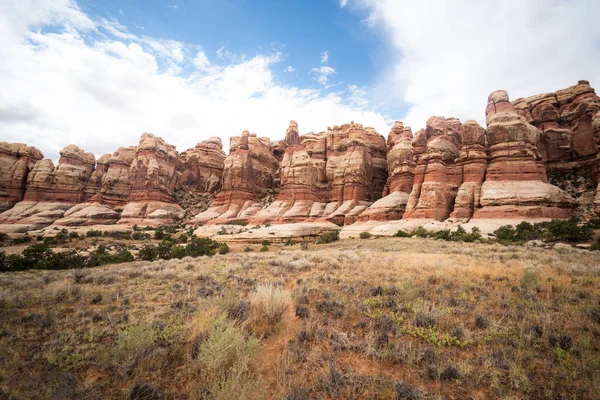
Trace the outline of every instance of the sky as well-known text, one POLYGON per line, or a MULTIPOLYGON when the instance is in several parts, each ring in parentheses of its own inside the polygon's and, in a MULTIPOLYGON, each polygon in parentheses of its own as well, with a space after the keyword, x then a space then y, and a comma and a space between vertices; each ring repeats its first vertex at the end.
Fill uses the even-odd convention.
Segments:
POLYGON ((71 142, 99 157, 121 146, 136 145, 142 132, 155 133, 182 151, 211 136, 220 136, 227 152, 230 136, 239 135, 244 129, 275 140, 283 139, 290 120, 297 120, 301 133, 324 131, 328 127, 354 121, 373 127, 385 137, 396 119, 417 131, 434 115, 472 119, 484 124, 487 95, 494 90, 507 89, 512 99, 567 87, 587 78, 593 86, 600 86, 600 3, 596 0, 457 0, 453 1, 349 0, 0 0, 0 141, 21 142, 38 147, 46 157, 57 161, 59 150, 71 142))

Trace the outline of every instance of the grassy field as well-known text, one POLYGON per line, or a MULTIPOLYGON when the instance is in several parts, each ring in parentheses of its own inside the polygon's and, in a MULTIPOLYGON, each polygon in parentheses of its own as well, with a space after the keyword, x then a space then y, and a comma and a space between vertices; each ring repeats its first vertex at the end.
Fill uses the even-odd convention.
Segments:
POLYGON ((0 274, 0 398, 17 399, 202 399, 364 399, 600 399, 600 253, 564 247, 555 250, 521 246, 449 242, 418 238, 365 238, 311 246, 271 246, 264 252, 233 247, 230 254, 147 262, 139 261, 80 270, 11 272, 0 274))

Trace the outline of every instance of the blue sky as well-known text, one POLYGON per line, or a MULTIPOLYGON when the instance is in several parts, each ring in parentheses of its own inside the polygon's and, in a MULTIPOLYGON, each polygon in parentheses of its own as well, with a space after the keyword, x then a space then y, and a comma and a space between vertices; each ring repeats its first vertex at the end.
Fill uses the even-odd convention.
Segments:
POLYGON ((50 159, 57 160, 60 149, 73 142, 98 157, 121 146, 136 145, 142 132, 154 132, 182 151, 211 136, 220 137, 227 152, 229 139, 246 129, 274 140, 282 139, 290 120, 297 120, 301 133, 324 131, 329 126, 355 121, 372 127, 385 137, 394 121, 401 120, 415 132, 433 115, 477 120, 483 126, 487 94, 496 89, 507 89, 512 99, 567 87, 584 78, 600 86, 600 24, 596 23, 600 8, 598 0, 506 0, 499 2, 475 0, 442 1, 366 0, 279 1, 255 0, 148 1, 138 0, 0 0, 0 139, 35 145, 50 159))
POLYGON ((347 81, 359 86, 366 85, 373 79, 379 65, 383 65, 385 42, 379 40, 377 33, 363 22, 364 14, 339 5, 339 0, 280 1, 220 0, 185 1, 126 1, 106 0, 101 2, 84 0, 77 4, 90 15, 116 19, 132 33, 172 39, 187 43, 200 45, 207 54, 214 54, 222 47, 235 54, 245 54, 250 57, 275 48, 283 52, 286 59, 275 71, 281 81, 295 85, 319 86, 309 72, 315 65, 319 65, 322 53, 329 51, 328 64, 337 71, 336 81, 347 81), (290 64, 296 73, 283 73, 290 64))

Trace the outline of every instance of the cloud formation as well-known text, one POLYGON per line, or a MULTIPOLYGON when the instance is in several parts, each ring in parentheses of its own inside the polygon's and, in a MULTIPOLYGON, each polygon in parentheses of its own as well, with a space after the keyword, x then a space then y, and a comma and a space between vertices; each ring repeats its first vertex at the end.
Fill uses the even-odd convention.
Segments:
POLYGON ((600 88, 600 25, 597 20, 600 10, 600 3, 596 0, 507 0, 500 2, 473 0, 460 0, 453 2, 438 0, 416 2, 389 0, 355 0, 356 4, 366 11, 365 22, 383 33, 390 45, 393 55, 389 68, 381 73, 379 85, 388 98, 379 99, 384 102, 398 101, 406 103, 409 109, 403 120, 415 130, 423 126, 430 115, 456 116, 462 119, 477 119, 480 123, 484 122, 484 111, 488 94, 493 90, 504 89, 508 91, 511 99, 551 91, 576 84, 579 79, 588 79, 593 86, 600 88))
MULTIPOLYGON (((60 149, 71 142, 99 156, 120 146, 136 145, 142 132, 155 132, 182 151, 211 136, 220 136, 227 148, 230 136, 239 134, 244 129, 281 140, 291 119, 299 120, 301 132, 320 131, 331 125, 355 120, 374 127, 383 134, 387 134, 388 127, 382 115, 355 105, 352 91, 329 93, 321 90, 300 88, 280 83, 273 72, 273 67, 285 60, 285 56, 276 50, 251 57, 235 54, 222 47, 213 55, 205 53, 199 45, 133 34, 116 21, 98 19, 85 15, 72 0, 22 0, 0 4, 0 112, 0 140, 23 142, 40 148, 47 157, 56 159, 60 149)), ((320 71, 326 81, 332 70, 320 71)))

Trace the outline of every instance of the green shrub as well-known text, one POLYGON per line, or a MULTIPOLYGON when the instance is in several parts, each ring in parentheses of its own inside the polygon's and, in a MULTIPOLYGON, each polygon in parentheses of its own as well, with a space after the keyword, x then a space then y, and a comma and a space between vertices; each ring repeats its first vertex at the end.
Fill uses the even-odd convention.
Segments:
POLYGON ((139 231, 135 231, 131 236, 132 239, 135 240, 145 240, 150 239, 150 235, 147 233, 146 233, 139 231))
POLYGON ((399 230, 395 235, 394 233, 394 237, 400 237, 405 238, 412 237, 412 234, 406 232, 401 230, 399 230))
POLYGON ((191 362, 193 371, 197 374, 201 385, 208 394, 200 397, 217 398, 243 398, 256 389, 250 390, 247 385, 258 378, 256 367, 253 361, 260 348, 260 342, 254 338, 246 338, 239 326, 222 314, 214 321, 206 334, 206 338, 199 348, 197 356, 191 362))
POLYGON ((600 236, 591 246, 589 249, 591 251, 600 251, 600 236))
POLYGON ((579 226, 577 220, 573 218, 569 220, 553 220, 547 224, 547 232, 544 236, 545 239, 552 241, 562 241, 573 242, 573 243, 586 241, 591 239, 593 233, 591 228, 587 225, 579 226))
POLYGON ((521 287, 526 288, 532 288, 538 284, 538 277, 536 273, 530 270, 525 270, 521 278, 520 283, 521 287))
POLYGON ((267 252, 269 251, 269 247, 265 245, 262 245, 260 249, 260 252, 267 252))
POLYGON ((269 241, 265 239, 266 240, 262 240, 261 245, 264 246, 269 246, 271 245, 270 241, 269 241))
POLYGON ((151 245, 147 245, 140 249, 140 250, 138 254, 138 258, 139 260, 148 261, 153 261, 157 259, 158 255, 158 251, 156 247, 156 246, 151 245))
POLYGON ((218 248, 218 244, 210 239, 204 238, 193 237, 191 241, 186 246, 186 252, 188 256, 194 257, 198 257, 204 255, 215 255, 215 249, 218 248))
POLYGON ((293 246, 294 244, 294 240, 293 242, 292 238, 288 238, 284 244, 284 246, 293 246))
POLYGON ((157 339, 158 333, 156 329, 150 324, 139 324, 135 325, 131 325, 120 330, 116 342, 116 347, 115 349, 117 357, 123 360, 132 360, 153 345, 157 339))
POLYGON ((223 255, 229 253, 230 251, 230 250, 229 246, 225 243, 221 243, 219 246, 218 250, 219 254, 223 255))
POLYGON ((339 230, 334 230, 336 231, 332 231, 326 232, 320 235, 319 236, 317 240, 317 244, 325 244, 334 242, 339 240, 339 230))
POLYGON ((362 239, 366 239, 371 238, 371 234, 368 232, 361 232, 359 236, 362 239))
POLYGON ((14 245, 17 244, 21 244, 28 243, 32 241, 32 239, 26 232, 23 236, 16 238, 15 238, 10 242, 14 245))
POLYGON ((227 223, 229 225, 246 226, 248 225, 248 221, 240 220, 236 221, 232 221, 227 223))
POLYGON ((250 252, 254 250, 250 247, 248 246, 247 246, 244 248, 244 252, 250 252))
POLYGON ((8 234, 1 232, 0 233, 0 242, 5 242, 10 240, 10 238, 8 234))
POLYGON ((450 241, 452 237, 451 231, 449 230, 441 230, 434 233, 434 238, 438 240, 441 240, 450 241))
POLYGON ((429 237, 431 234, 429 231, 422 227, 419 227, 415 229, 412 234, 415 236, 423 238, 429 237))
POLYGON ((181 259, 187 256, 186 248, 183 246, 174 246, 171 251, 171 258, 176 259, 181 259))
POLYGON ((98 237, 102 236, 102 232, 98 230, 89 230, 86 234, 87 237, 98 237))
POLYGON ((173 247, 174 247, 174 243, 172 240, 168 239, 164 239, 158 246, 157 248, 158 258, 162 259, 167 260, 171 259, 171 255, 173 247))

